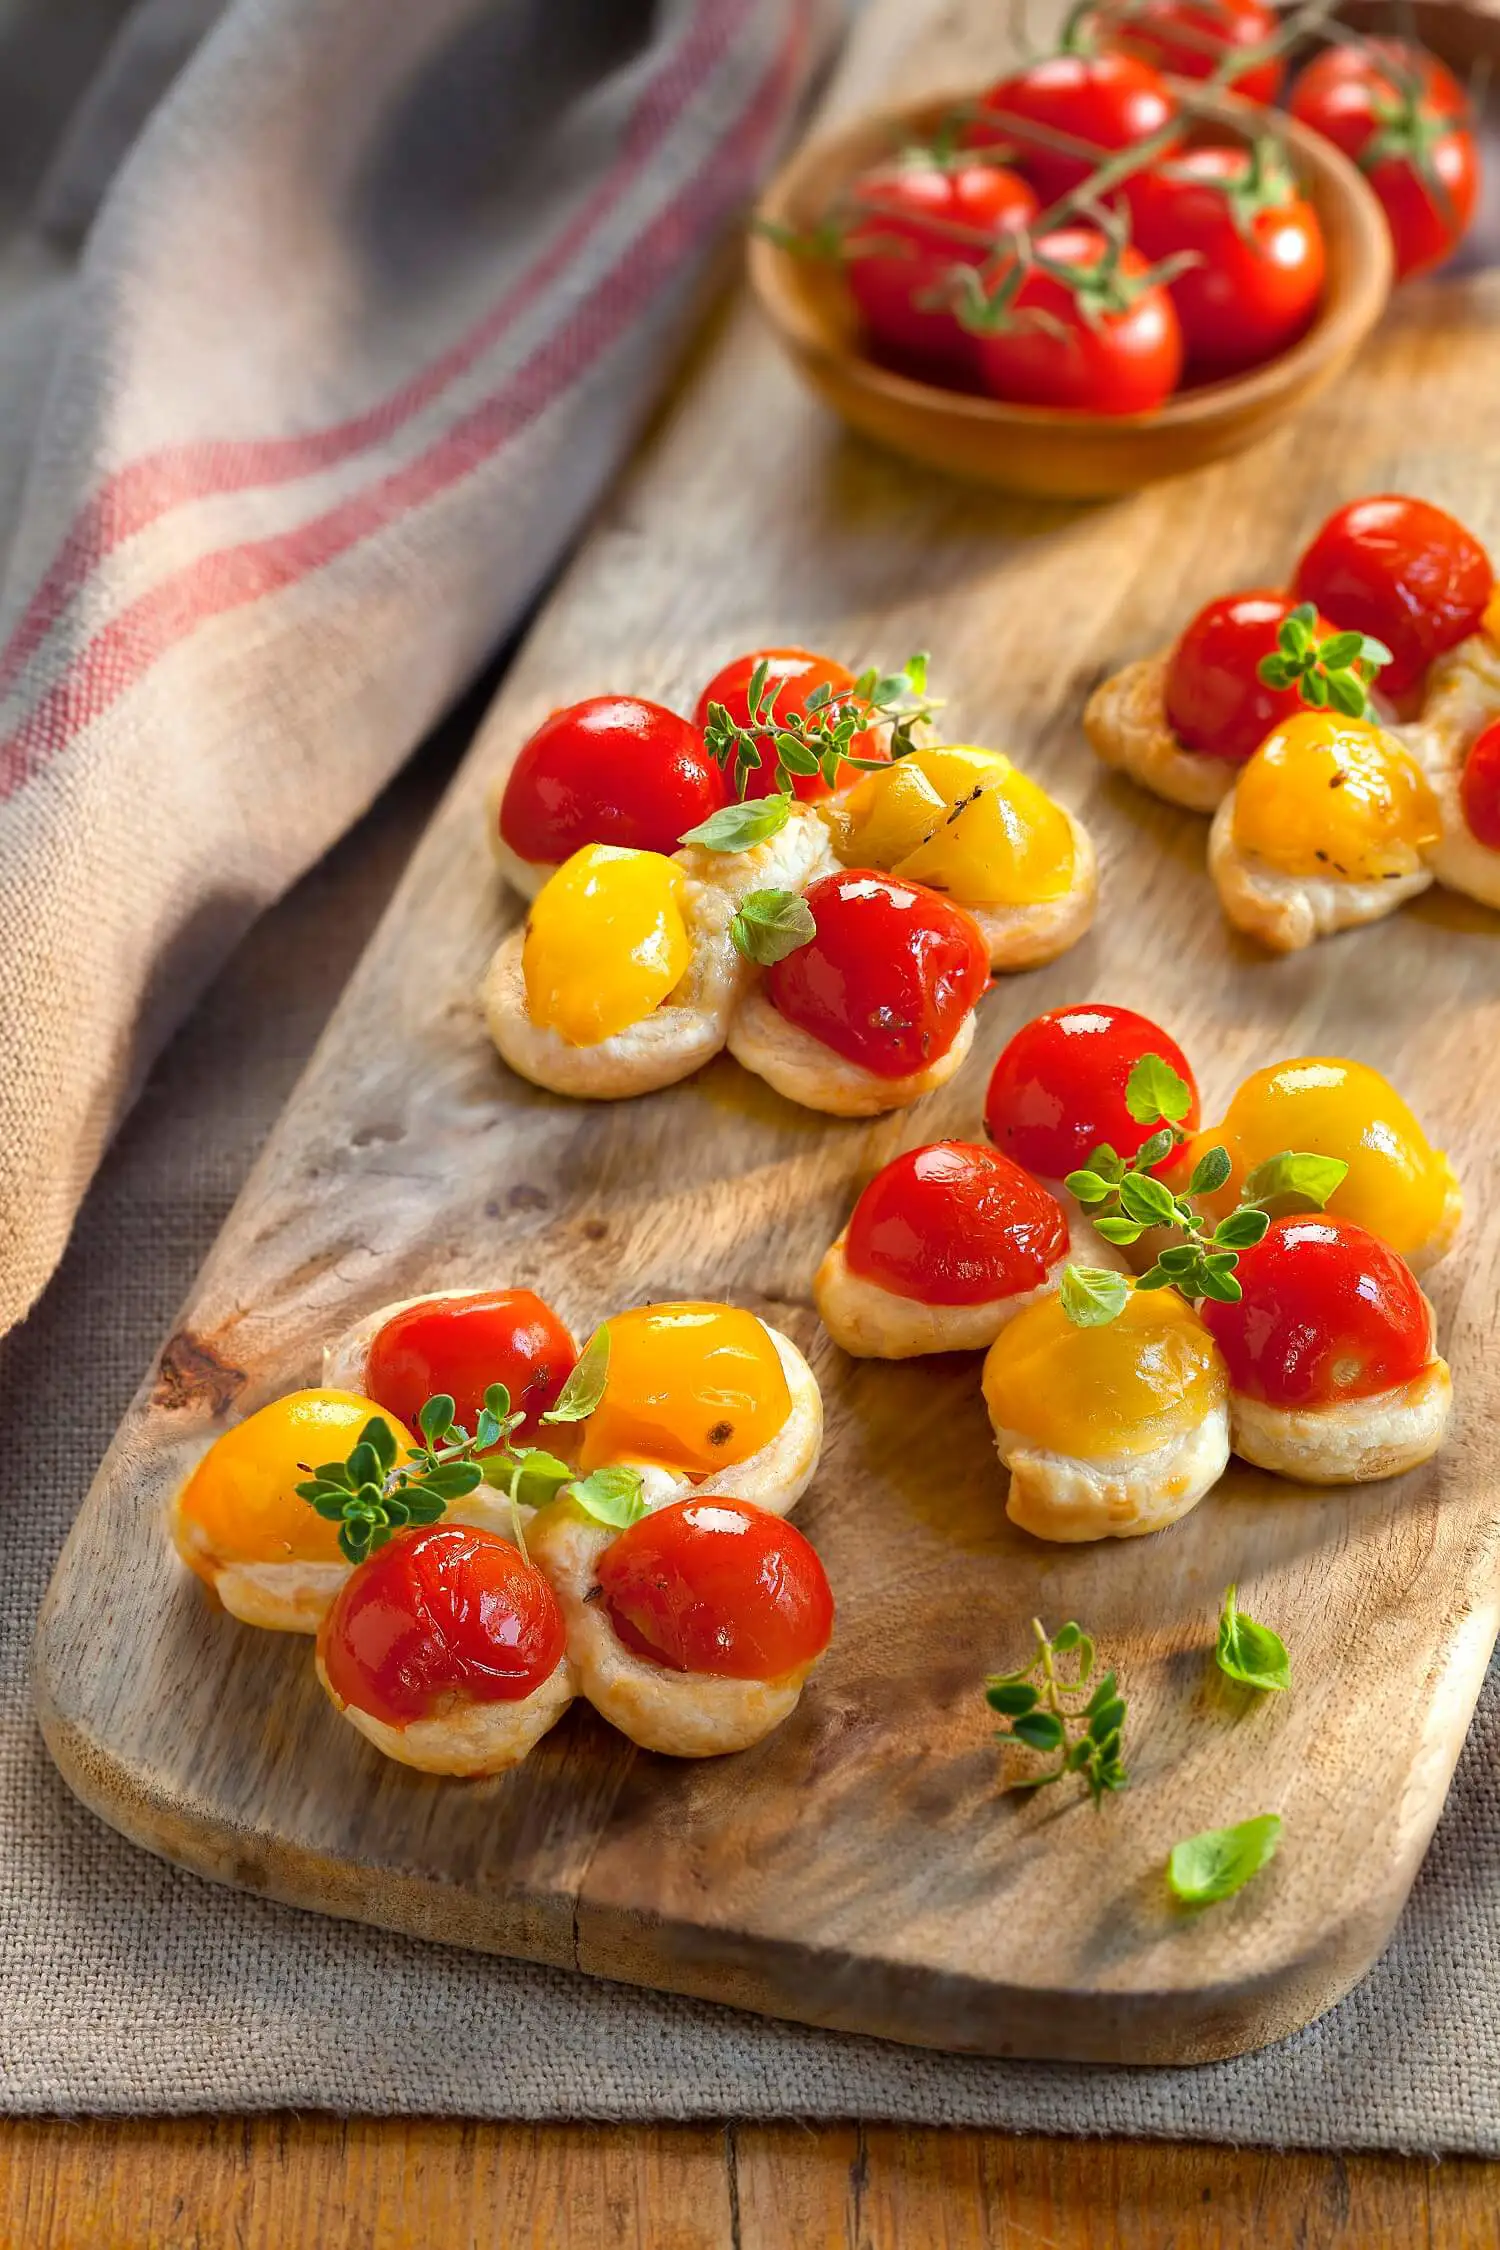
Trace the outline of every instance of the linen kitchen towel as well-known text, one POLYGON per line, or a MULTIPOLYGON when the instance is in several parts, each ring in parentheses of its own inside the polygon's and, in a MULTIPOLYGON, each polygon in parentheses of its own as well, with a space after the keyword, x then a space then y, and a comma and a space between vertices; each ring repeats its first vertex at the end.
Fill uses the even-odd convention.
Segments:
POLYGON ((23 1315, 58 1260, 80 1197, 147 1064, 249 922, 354 820, 533 598, 658 392, 715 246, 754 188, 810 78, 834 15, 814 0, 183 0, 59 9, 53 0, 0 0, 0 203, 14 218, 0 261, 0 1258, 0 1331, 23 1315))

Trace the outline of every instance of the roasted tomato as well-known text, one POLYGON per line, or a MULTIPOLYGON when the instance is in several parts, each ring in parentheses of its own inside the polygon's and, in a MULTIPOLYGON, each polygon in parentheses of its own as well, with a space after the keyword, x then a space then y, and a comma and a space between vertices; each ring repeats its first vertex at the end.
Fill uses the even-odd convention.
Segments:
POLYGON ((1359 630, 1387 643, 1394 659, 1380 674, 1381 687, 1398 697, 1415 687, 1433 659, 1477 630, 1494 588, 1494 573, 1486 552, 1457 519, 1424 500, 1387 494, 1353 501, 1329 517, 1300 559, 1295 590, 1344 630, 1359 630))
POLYGON ((1235 1304, 1205 1302, 1200 1313, 1226 1361, 1232 1388, 1269 1405, 1289 1409, 1319 1408, 1388 1391, 1419 1377, 1432 1357, 1431 1319, 1427 1303, 1412 1271, 1392 1249, 1359 1226, 1319 1215, 1276 1220, 1259 1244, 1240 1252, 1236 1272, 1244 1297, 1235 1304))
MULTIPOLYGON (((1174 734, 1185 749, 1240 763, 1250 758, 1273 728, 1305 709, 1296 684, 1282 690, 1266 686, 1257 675, 1260 660, 1277 652, 1279 627, 1297 604, 1296 597, 1266 589, 1216 597, 1185 627, 1168 660, 1165 685, 1165 709, 1174 734)), ((1321 639, 1330 629, 1320 618, 1315 629, 1321 639)))
MULTIPOLYGON (((1105 236, 1096 229, 1072 225, 1041 238, 1034 246, 1039 263, 1028 272, 997 326, 975 333, 981 385, 991 395, 1008 402, 1103 415, 1124 415, 1152 411, 1172 393, 1181 373, 1183 353, 1180 324, 1168 289, 1152 280, 1145 260, 1128 245, 1112 260, 1105 236)), ((1007 270, 1003 264, 994 273, 997 286, 1007 270)))
POLYGON ((436 1714, 452 1700, 518 1701, 540 1687, 555 1671, 565 1652, 565 1627, 549 1582, 508 1541, 482 1528, 440 1523, 401 1531, 354 1569, 320 1627, 319 1648, 330 1686, 339 1700, 397 1728, 436 1714))
POLYGON ((1306 879, 1333 877, 1356 882, 1382 882, 1416 873, 1441 834, 1436 800, 1420 768, 1395 737, 1368 721, 1306 709, 1274 729, 1243 768, 1233 798, 1232 833, 1237 846, 1284 873, 1306 879))
POLYGON ((552 1405, 576 1362, 577 1350, 568 1331, 545 1303, 528 1289, 487 1291, 417 1304, 397 1313, 378 1330, 369 1348, 365 1378, 369 1394, 417 1434, 419 1409, 431 1395, 452 1395, 457 1422, 472 1430, 489 1385, 504 1383, 514 1408, 536 1418, 552 1405))
POLYGON ((823 1564, 806 1538, 786 1521, 744 1502, 715 1498, 674 1503, 638 1520, 605 1550, 597 1565, 598 1582, 617 1636, 633 1653, 677 1671, 776 1682, 808 1668, 827 1649, 835 1611, 823 1564))
POLYGON ((642 1021, 662 1004, 685 975, 692 957, 692 944, 683 910, 685 879, 681 867, 664 855, 593 844, 579 851, 549 878, 533 902, 526 922, 522 959, 528 1013, 535 1024, 552 1029, 571 1046, 597 1045, 642 1021))
POLYGON ((1158 1055, 1180 1075, 1191 1091, 1191 1104, 1180 1124, 1190 1132, 1200 1117, 1197 1091, 1191 1068, 1177 1043, 1154 1023, 1134 1011, 1105 1003, 1090 1003, 1047 1012, 1021 1028, 998 1057, 989 1083, 984 1121, 989 1138, 1016 1162, 1043 1178, 1060 1179, 1083 1166, 1090 1152, 1106 1142, 1128 1161, 1155 1128, 1132 1118, 1126 1104, 1126 1088, 1134 1067, 1148 1052, 1158 1055))
MULTIPOLYGON (((707 724, 710 704, 720 703, 739 726, 749 725, 748 689, 754 672, 763 661, 767 666, 767 700, 773 696, 776 716, 806 713, 808 697, 817 689, 828 685, 840 699, 851 696, 856 678, 843 664, 800 648, 760 649, 730 661, 704 688, 696 706, 695 721, 701 727, 707 724)), ((863 760, 888 757, 888 747, 878 727, 856 732, 849 746, 852 755, 863 760)), ((774 757, 768 755, 760 768, 751 775, 745 792, 747 799, 768 796, 774 792, 776 773, 774 757)), ((795 794, 804 801, 817 801, 830 793, 821 773, 794 778, 795 794)), ((858 778, 859 769, 845 763, 838 771, 837 786, 842 787, 858 778)))
POLYGON ((1390 231, 1398 281, 1440 265, 1460 243, 1472 222, 1479 190, 1479 162, 1467 98, 1459 82, 1439 59, 1411 41, 1384 39, 1328 47, 1303 70, 1291 91, 1291 114, 1329 139, 1362 168, 1383 208, 1390 231))
POLYGON ((862 1191, 849 1222, 844 1254, 849 1270, 883 1288, 929 1305, 981 1304, 1040 1288, 1069 1247, 1067 1221, 1055 1198, 1010 1159, 980 1145, 948 1140, 904 1153, 883 1167, 862 1191))
POLYGON ((700 1476, 748 1459, 771 1441, 791 1413, 791 1397, 780 1357, 766 1325, 745 1309, 721 1304, 686 1301, 643 1306, 615 1316, 608 1322, 609 1360, 604 1395, 584 1425, 581 1459, 585 1470, 618 1461, 651 1462, 700 1476))
POLYGON ((865 324, 882 357, 918 373, 963 380, 974 374, 974 339, 939 302, 951 268, 980 265, 992 253, 998 235, 1027 224, 1038 209, 1035 193, 1015 171, 980 159, 949 166, 918 153, 862 174, 853 187, 855 215, 843 237, 846 278, 865 324))
POLYGON ((1492 851, 1500 851, 1500 721, 1495 721, 1482 731, 1468 752, 1460 782, 1460 798, 1465 821, 1477 841, 1492 851))
POLYGON ((1324 240, 1319 219, 1280 160, 1257 149, 1206 146, 1183 151, 1166 164, 1151 168, 1128 185, 1135 246, 1152 262, 1190 252, 1198 260, 1170 280, 1169 289, 1180 322, 1189 376, 1205 382, 1227 377, 1264 362, 1291 346, 1310 326, 1321 298, 1325 268, 1324 240))
MULTIPOLYGON (((1140 58, 1162 74, 1191 79, 1207 79, 1235 52, 1259 47, 1275 38, 1281 18, 1264 0, 1127 0, 1121 7, 1103 6, 1094 21, 1102 45, 1140 58)), ((1268 105, 1276 99, 1284 75, 1281 57, 1273 54, 1244 64, 1227 75, 1227 84, 1247 100, 1268 105)))
POLYGON ((1075 1459, 1100 1460, 1148 1453, 1192 1430, 1225 1397, 1224 1369, 1211 1339, 1191 1307, 1171 1289, 1147 1292, 1133 1290, 1117 1320, 1102 1325, 1078 1326, 1069 1319, 1054 1292, 1022 1310, 1002 1332, 986 1358, 982 1381, 987 1408, 995 1428, 1018 1433, 1034 1447, 1075 1459))
POLYGON ((338 1389, 322 1388, 295 1392, 271 1402, 218 1436, 184 1486, 177 1510, 189 1537, 182 1550, 191 1567, 211 1581, 214 1567, 225 1564, 338 1563, 338 1526, 320 1516, 295 1490, 320 1464, 346 1456, 371 1418, 385 1421, 403 1454, 408 1451, 406 1431, 373 1399, 338 1389))
POLYGON ((499 823, 502 840, 523 860, 559 864, 585 845, 600 843, 671 854, 684 833, 729 801, 724 775, 705 749, 699 728, 658 704, 634 698, 600 696, 553 713, 522 748, 510 772, 500 806, 499 823))
POLYGON ((777 1012, 850 1062, 886 1079, 917 1074, 945 1055, 989 983, 988 948, 970 914, 920 885, 874 871, 853 869, 822 877, 804 893, 816 926, 814 937, 768 969, 765 990, 777 1012))
POLYGON ((1002 143, 1011 149, 1046 206, 1080 185, 1105 157, 1148 138, 1172 122, 1178 108, 1160 72, 1135 56, 1116 52, 1063 52, 1034 61, 994 84, 983 97, 979 114, 964 135, 970 146, 1002 143), (1063 135, 1097 153, 1073 155, 1051 144, 1040 135, 1063 135))

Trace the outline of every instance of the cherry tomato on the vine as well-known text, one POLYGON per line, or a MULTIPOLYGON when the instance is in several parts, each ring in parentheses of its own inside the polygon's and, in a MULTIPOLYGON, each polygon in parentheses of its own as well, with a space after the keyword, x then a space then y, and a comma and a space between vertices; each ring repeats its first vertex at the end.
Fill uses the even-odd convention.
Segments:
POLYGON ((850 1271, 888 1290, 931 1305, 981 1304, 1039 1288, 1068 1249, 1068 1224, 1057 1200, 1016 1163, 988 1146, 946 1140, 902 1154, 883 1167, 862 1191, 850 1220, 843 1250, 850 1271))
POLYGON ((319 1647, 329 1682, 339 1699, 395 1727, 423 1718, 450 1693, 479 1702, 518 1701, 544 1684, 563 1657, 566 1635, 558 1602, 547 1580, 505 1538, 476 1526, 442 1523, 399 1532, 350 1573, 320 1628, 319 1647))
POLYGON ((1106 1142, 1128 1162, 1156 1127, 1132 1118, 1126 1102, 1127 1085, 1135 1065, 1147 1054, 1158 1054, 1187 1084, 1192 1100, 1179 1125, 1190 1133, 1200 1114, 1196 1083, 1183 1051, 1164 1030, 1137 1012, 1107 1003, 1086 1003, 1044 1013, 1020 1029, 999 1056, 990 1079, 985 1108, 985 1129, 993 1143, 1028 1170, 1046 1179, 1063 1179, 1106 1142))
POLYGON ((1225 1359, 1233 1388, 1268 1405, 1291 1409, 1317 1408, 1380 1393, 1415 1379, 1431 1360, 1431 1320, 1425 1297, 1405 1260, 1363 1228, 1321 1215, 1276 1220, 1259 1243, 1241 1251, 1235 1273, 1244 1294, 1236 1304, 1206 1302, 1199 1310, 1225 1359))
POLYGON ((455 1421, 472 1430, 488 1386, 503 1382, 510 1394, 512 1408, 537 1418, 554 1403, 577 1359, 577 1349, 566 1327, 540 1298, 526 1288, 485 1292, 416 1304, 393 1315, 377 1332, 369 1348, 365 1378, 368 1394, 417 1434, 419 1409, 429 1397, 443 1393, 455 1398, 455 1421))
POLYGON ((1288 108, 1301 122, 1323 134, 1363 169, 1383 208, 1391 235, 1398 281, 1440 265, 1456 248, 1472 223, 1478 195, 1480 165, 1468 100, 1460 83, 1438 58, 1411 41, 1373 39, 1327 47, 1301 72, 1292 89, 1288 108))
MULTIPOLYGON (((1235 52, 1259 47, 1274 39, 1280 26, 1277 11, 1263 0, 1126 0, 1122 7, 1103 6, 1094 20, 1099 37, 1106 46, 1138 57, 1162 73, 1188 79, 1207 79, 1235 52)), ((1271 104, 1279 93, 1285 69, 1281 57, 1273 54, 1231 70, 1224 82, 1243 97, 1258 104, 1271 104)))
MULTIPOLYGON (((1296 683, 1280 690, 1268 686, 1257 676, 1260 660, 1277 652, 1279 628, 1297 604, 1296 596, 1269 590, 1255 590, 1215 597, 1187 624, 1168 658, 1164 692, 1166 715, 1181 747, 1206 755, 1237 761, 1248 760, 1273 729, 1305 708, 1296 683)), ((1320 618, 1313 629, 1321 639, 1332 629, 1320 618)))
POLYGON ((557 864, 592 842, 671 854, 684 833, 728 802, 728 788, 697 727, 658 704, 630 696, 599 696, 552 713, 521 750, 507 779, 498 820, 503 840, 524 860, 557 864))
POLYGON ((1500 721, 1494 721, 1480 733, 1468 752, 1460 782, 1460 796, 1465 822, 1477 841, 1491 850, 1500 851, 1500 721))
POLYGON ((768 969, 765 990, 777 1012, 846 1059, 885 1079, 919 1073, 948 1054, 963 1022, 989 985, 989 951, 971 915, 937 892, 878 871, 850 869, 819 878, 804 894, 816 925, 814 937, 768 969))
POLYGON ((680 1672, 761 1681, 777 1681, 811 1664, 828 1647, 835 1610, 825 1571, 813 1547, 790 1523, 746 1502, 717 1498, 676 1502, 639 1519, 606 1548, 595 1569, 614 1631, 632 1652, 680 1672))
POLYGON ((1267 145, 1254 149, 1207 146, 1190 149, 1140 175, 1128 188, 1135 246, 1152 261, 1190 253, 1196 260, 1168 282, 1181 327, 1189 375, 1203 381, 1224 378, 1264 362, 1292 345, 1311 325, 1321 296, 1325 269, 1324 237, 1314 207, 1299 195, 1291 175, 1267 145))
POLYGON ((1067 51, 1033 61, 989 87, 964 137, 971 147, 1004 142, 1046 206, 1080 185, 1104 158, 1161 132, 1177 116, 1177 105, 1160 72, 1135 56, 1113 52, 1089 53, 1067 51), (1056 145, 1051 136, 1082 144, 1077 154, 1056 145))
MULTIPOLYGON (((1168 289, 1154 280, 1144 258, 1131 246, 1117 246, 1096 228, 1068 227, 1041 238, 1034 246, 1034 260, 1008 305, 996 305, 996 324, 975 335, 981 382, 987 393, 1009 402, 1104 415, 1126 415, 1154 410, 1171 394, 1181 373, 1183 353, 1180 325, 1168 289)), ((1003 295, 1007 269, 1001 265, 994 278, 1003 295)))
POLYGON ((947 164, 919 153, 862 173, 853 186, 854 216, 843 237, 846 279, 869 333, 883 356, 899 367, 959 380, 973 377, 974 340, 946 306, 936 302, 955 267, 981 265, 992 253, 998 236, 1027 224, 1039 209, 1035 192, 1015 171, 977 156, 947 164))
POLYGON ((1386 693, 1399 697, 1415 686, 1434 659, 1477 629, 1494 588, 1494 572, 1485 550, 1457 519, 1428 502, 1399 495, 1379 495, 1353 501, 1327 519, 1300 559, 1295 580, 1297 595, 1312 602, 1342 630, 1357 630, 1386 642, 1394 659, 1379 675, 1386 693))
MULTIPOLYGON (((754 672, 763 661, 767 665, 766 702, 774 695, 774 715, 805 715, 810 694, 826 685, 841 699, 850 697, 856 678, 842 663, 798 647, 760 649, 733 659, 710 680, 699 697, 694 716, 699 728, 707 724, 710 704, 720 703, 737 725, 749 725, 748 691, 754 672)), ((762 765, 751 774, 744 794, 747 799, 763 798, 774 793, 776 770, 775 752, 765 745, 762 765)), ((848 746, 852 755, 862 759, 887 759, 890 751, 879 729, 858 730, 848 746)), ((831 793, 821 773, 795 776, 794 792, 801 801, 818 801, 831 793)), ((841 762, 836 785, 842 787, 857 780, 859 768, 841 762)))

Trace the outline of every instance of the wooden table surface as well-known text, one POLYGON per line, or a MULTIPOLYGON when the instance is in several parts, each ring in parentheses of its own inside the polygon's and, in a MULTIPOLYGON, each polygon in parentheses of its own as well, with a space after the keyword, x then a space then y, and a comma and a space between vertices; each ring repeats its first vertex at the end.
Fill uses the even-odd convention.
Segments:
POLYGON ((1495 2250, 1500 2243, 1500 2163, 1296 2154, 852 2126, 530 2126, 272 2116, 253 2119, 10 2121, 0 2128, 0 2250, 342 2250, 770 2250, 1224 2250, 1259 2249, 1495 2250))

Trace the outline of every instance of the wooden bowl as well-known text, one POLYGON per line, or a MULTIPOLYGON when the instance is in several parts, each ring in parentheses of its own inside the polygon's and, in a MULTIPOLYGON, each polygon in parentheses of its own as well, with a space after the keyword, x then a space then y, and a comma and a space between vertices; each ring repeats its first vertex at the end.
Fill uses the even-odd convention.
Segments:
MULTIPOLYGON (((1328 386, 1344 369, 1381 314, 1393 278, 1389 239, 1378 201, 1356 168, 1325 140, 1280 112, 1276 119, 1294 170, 1323 227, 1328 261, 1323 301, 1313 325, 1296 346, 1247 374, 1186 390, 1152 413, 1111 417, 1007 403, 942 387, 886 369, 865 354, 857 310, 835 264, 790 252, 757 231, 748 246, 751 282, 775 332, 813 388, 852 426, 894 450, 958 476, 1028 495, 1062 498, 1111 497, 1241 450, 1328 386)), ((798 234, 815 228, 854 175, 901 147, 927 138, 964 98, 948 96, 873 115, 796 152, 763 196, 757 217, 798 234)), ((1200 114, 1190 131, 1248 127, 1259 113, 1232 94, 1209 98, 1193 87, 1200 114)))

